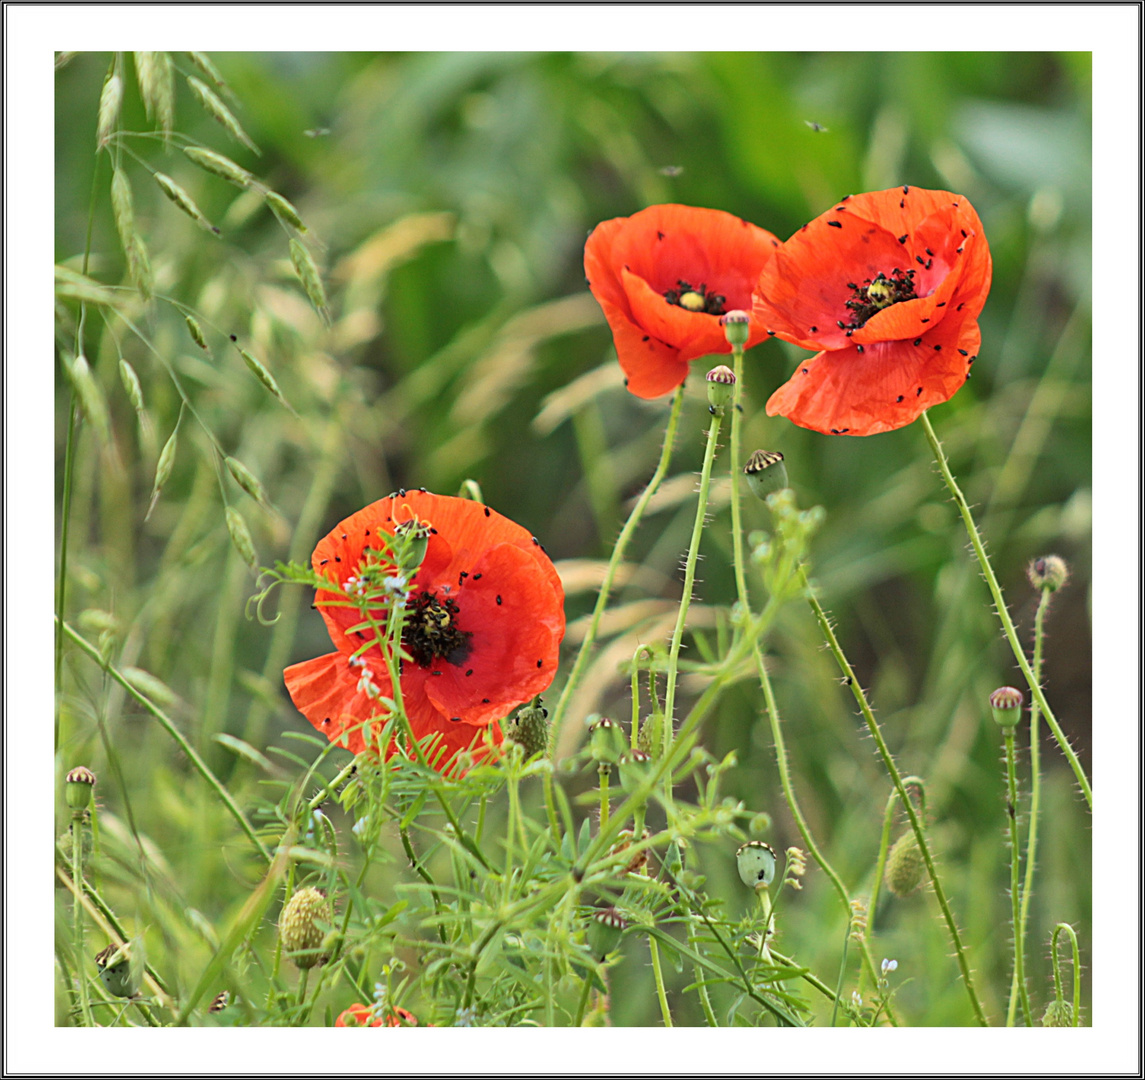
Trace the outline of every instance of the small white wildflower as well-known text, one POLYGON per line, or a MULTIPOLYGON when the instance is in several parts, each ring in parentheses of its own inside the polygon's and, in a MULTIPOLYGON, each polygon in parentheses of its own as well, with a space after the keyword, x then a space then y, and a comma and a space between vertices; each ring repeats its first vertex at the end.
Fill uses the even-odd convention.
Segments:
POLYGON ((852 1000, 853 1004, 857 1009, 861 1009, 863 1005, 863 1001, 861 996, 858 991, 852 991, 852 1000))
POLYGON ((379 981, 374 983, 374 1000, 379 1003, 385 1000, 387 991, 385 985, 379 981))
POLYGON ((351 831, 357 836, 361 836, 364 831, 369 827, 369 818, 367 814, 357 820, 353 826, 351 831))
POLYGON ((896 960, 884 958, 881 963, 881 971, 884 976, 897 970, 898 965, 896 960))
POLYGON ((357 656, 353 656, 349 658, 348 662, 351 668, 361 668, 365 666, 365 661, 363 657, 357 656))
POLYGON ((467 1007, 457 1011, 454 1022, 454 1026, 461 1027, 475 1027, 476 1009, 472 1007, 467 1007))

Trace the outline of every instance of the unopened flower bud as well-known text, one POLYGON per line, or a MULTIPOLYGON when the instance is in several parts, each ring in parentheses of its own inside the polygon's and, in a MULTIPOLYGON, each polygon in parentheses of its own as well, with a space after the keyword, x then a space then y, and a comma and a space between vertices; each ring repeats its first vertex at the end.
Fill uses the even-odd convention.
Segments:
POLYGON ((925 869, 923 857, 916 838, 912 831, 902 835, 890 849, 885 867, 884 878, 887 888, 896 896, 901 898, 910 894, 921 884, 925 869))
POLYGON ((750 334, 750 319, 748 313, 739 309, 729 311, 719 318, 724 328, 726 339, 733 349, 740 348, 746 345, 750 334))
POLYGON ((590 726, 590 749, 593 760, 599 763, 615 763, 618 759, 623 742, 623 734, 618 724, 606 717, 601 717, 590 726))
POLYGON ((68 806, 74 811, 82 811, 90 804, 92 796, 92 790, 96 782, 96 777, 90 769, 82 766, 73 769, 65 777, 65 796, 68 806))
POLYGON ((624 752, 619 759, 619 767, 621 784, 624 791, 628 794, 634 793, 638 788, 640 784, 647 780, 652 771, 654 761, 650 753, 640 749, 635 749, 624 752))
POLYGON ((767 887, 773 882, 776 870, 776 854, 770 845, 760 840, 751 840, 741 846, 736 853, 737 867, 741 879, 746 886, 754 888, 767 887))
POLYGON ((587 935, 588 943, 593 955, 601 960, 616 948, 627 925, 627 921, 613 906, 594 912, 589 924, 587 935))
POLYGON ((757 450, 752 454, 743 470, 749 486, 754 494, 763 501, 772 493, 789 487, 788 477, 783 454, 777 451, 767 451, 757 450))
POLYGON ((137 972, 133 972, 131 962, 121 949, 114 945, 109 945, 94 957, 101 980, 109 993, 114 996, 128 998, 132 997, 137 993, 138 987, 137 972))
POLYGON ((1048 1004, 1042 1016, 1041 1021, 1042 1026, 1051 1027, 1066 1027, 1073 1026, 1072 1008, 1071 1004, 1063 999, 1055 999, 1048 1004))
POLYGON ((534 703, 522 707, 505 725, 505 738, 522 746, 527 758, 539 753, 547 752, 549 737, 548 710, 540 706, 539 696, 534 703))
POLYGON ((708 372, 706 377, 709 409, 713 414, 722 416, 724 410, 732 401, 736 379, 734 372, 725 365, 719 365, 708 372))
POLYGON ((425 558, 431 533, 430 527, 415 518, 411 518, 396 525, 393 536, 399 541, 396 551, 399 568, 403 573, 415 573, 425 558))
POLYGON ((1015 728, 1021 720, 1022 711, 1023 695, 1018 689, 1006 686, 995 690, 990 696, 990 704, 995 722, 1004 729, 1009 730, 1015 728))
POLYGON ((1056 592, 1067 582, 1069 574, 1068 566, 1064 559, 1056 555, 1049 555, 1033 560, 1029 565, 1027 571, 1028 578, 1035 589, 1056 592))
POLYGON ((322 949, 326 931, 319 923, 328 919, 329 914, 326 899, 322 892, 315 888, 309 887, 296 891, 281 911, 279 922, 279 930, 281 943, 289 959, 299 968, 308 969, 324 962, 327 958, 322 949))
POLYGON ((857 898, 850 901, 851 914, 850 929, 850 935, 852 940, 858 943, 864 939, 867 930, 869 913, 866 898, 857 898))

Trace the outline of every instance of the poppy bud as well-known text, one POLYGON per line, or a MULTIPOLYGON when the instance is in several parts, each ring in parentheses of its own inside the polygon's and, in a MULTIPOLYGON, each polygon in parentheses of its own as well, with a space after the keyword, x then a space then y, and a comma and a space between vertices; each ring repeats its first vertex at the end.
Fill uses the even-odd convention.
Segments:
POLYGON ((595 912, 590 921, 587 934, 588 944, 592 954, 602 960, 618 946, 621 935, 627 926, 627 921, 613 906, 595 912))
POLYGON ((92 790, 96 782, 96 777, 88 768, 81 766, 75 768, 68 773, 65 779, 65 797, 68 805, 73 811, 81 812, 90 804, 92 796, 92 790))
POLYGON ((642 782, 646 780, 651 772, 653 760, 651 754, 640 749, 626 751, 619 759, 621 787, 628 794, 634 793, 642 782))
POLYGON ((788 477, 783 454, 777 451, 767 451, 757 450, 752 454, 743 470, 749 486, 754 494, 763 501, 772 493, 789 487, 788 477))
POLYGON ((429 526, 423 524, 414 517, 398 524, 393 531, 398 543, 395 547, 395 554, 399 568, 402 572, 411 574, 417 571, 425 557, 431 532, 429 526))
POLYGON ((1010 730, 1016 727, 1021 719, 1022 693, 1014 687, 1001 687, 993 692, 990 696, 990 704, 995 722, 1005 730, 1010 730))
POLYGON ((756 889, 769 886, 774 879, 776 868, 776 854, 768 843, 758 840, 751 840, 741 846, 736 853, 737 867, 741 879, 745 885, 756 889))
POLYGON ((1072 1008, 1071 1004, 1063 999, 1056 999, 1048 1004, 1042 1016, 1041 1021, 1042 1026, 1051 1027, 1073 1027, 1072 1008))
POLYGON ((131 963, 126 955, 116 945, 109 945, 94 957, 101 980, 108 992, 114 996, 128 998, 132 997, 137 993, 138 987, 137 972, 133 972, 131 963))
POLYGON ((750 330, 748 314, 741 310, 732 310, 720 317, 720 322, 723 326, 728 343, 735 349, 744 347, 748 341, 750 330))
POLYGON ((890 849, 884 873, 884 878, 887 888, 896 896, 902 898, 914 891, 921 883, 925 869, 922 854, 913 831, 902 835, 890 849))
POLYGON ((531 757, 535 754, 544 752, 548 750, 549 730, 547 709, 540 706, 538 697, 535 704, 524 705, 505 725, 505 735, 507 739, 522 746, 526 757, 531 757))
POLYGON ((1056 555, 1049 555, 1030 562, 1027 573, 1032 586, 1038 590, 1058 591, 1068 580, 1069 573, 1067 564, 1062 558, 1056 555))
POLYGON ((715 415, 722 415, 724 409, 732 400, 736 380, 734 372, 725 365, 719 365, 706 373, 707 389, 710 411, 715 415))
POLYGON ((590 726, 590 748, 593 760, 599 763, 616 763, 623 743, 623 737, 620 727, 610 719, 606 717, 601 717, 590 726))
POLYGON ((325 896, 316 888, 308 887, 296 891, 282 910, 279 921, 280 941, 289 958, 298 968, 307 969, 324 962, 327 958, 322 949, 325 933, 318 923, 329 916, 325 896))

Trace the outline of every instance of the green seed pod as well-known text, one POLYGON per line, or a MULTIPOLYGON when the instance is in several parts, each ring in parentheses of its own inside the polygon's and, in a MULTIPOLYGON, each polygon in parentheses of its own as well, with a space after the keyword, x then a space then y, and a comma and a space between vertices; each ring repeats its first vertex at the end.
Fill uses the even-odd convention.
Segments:
POLYGON ((544 753, 548 751, 549 736, 548 711, 541 706, 539 697, 534 704, 524 705, 505 725, 505 735, 507 739, 522 746, 527 759, 538 753, 544 753))
POLYGON ((171 476, 177 449, 178 423, 163 447, 158 459, 151 498, 148 510, 144 520, 148 520, 156 505, 163 488, 171 476))
POLYGON ((709 404, 709 411, 715 415, 722 416, 725 408, 730 404, 733 398, 736 380, 733 370, 724 365, 720 365, 708 371, 706 377, 707 393, 709 404))
POLYGON ((188 51, 187 55, 196 66, 220 89, 228 90, 227 85, 211 60, 205 53, 194 51, 188 51))
POLYGON ((121 380, 128 398, 137 414, 143 414, 144 406, 141 385, 138 377, 132 366, 124 359, 120 357, 119 368, 121 380))
POLYGON ((241 188, 248 188, 254 178, 252 174, 227 157, 214 151, 199 147, 189 146, 184 148, 184 153, 190 160, 203 169, 223 178, 241 188))
POLYGON ((308 231, 297 210, 289 201, 275 191, 267 190, 264 197, 266 202, 279 219, 284 221, 303 234, 308 231))
POLYGON ((627 921, 613 906, 595 912, 590 920, 587 931, 587 942, 594 957, 602 960, 616 948, 627 925, 627 921))
POLYGON ((154 178, 168 199, 203 228, 214 235, 221 235, 221 231, 208 220, 188 193, 170 177, 161 172, 155 172, 154 178))
POLYGON ((132 190, 124 169, 117 167, 113 171, 110 190, 114 221, 125 252, 131 239, 135 232, 135 225, 132 190))
POLYGON ((1073 1014, 1072 1005, 1063 999, 1055 999, 1048 1004, 1041 1018, 1041 1025, 1047 1027, 1073 1027, 1073 1014))
POLYGON ((308 297, 326 325, 330 325, 330 317, 324 288, 319 271, 308 249, 295 238, 291 238, 290 243, 291 259, 296 273, 304 287, 308 297))
POLYGON ((109 945, 94 958, 102 982, 109 993, 114 996, 128 998, 134 997, 138 991, 140 965, 127 957, 119 946, 109 945))
POLYGON ((653 769, 653 759, 651 754, 640 749, 625 751, 619 758, 619 775, 622 788, 626 794, 633 794, 649 776, 653 769))
POLYGON ((245 521, 237 510, 228 506, 226 510, 226 525, 232 541, 237 551, 252 569, 257 567, 257 557, 251 537, 245 521))
POLYGON ((193 76, 187 76, 187 83, 206 111, 232 135, 236 140, 256 154, 260 153, 259 149, 242 128, 235 116, 216 94, 200 80, 193 76))
POLYGON ((152 297, 154 289, 153 273, 148 253, 141 235, 135 231, 125 246, 126 258, 129 274, 138 291, 145 301, 149 301, 152 297))
POLYGON ((81 812, 91 803, 93 790, 96 780, 94 773, 88 768, 81 766, 71 770, 65 777, 65 798, 68 805, 73 811, 81 812))
POLYGON ((990 696, 990 703, 993 716, 996 723, 1005 730, 1012 730, 1020 723, 1022 715, 1023 694, 1015 688, 1006 686, 995 690, 990 696))
POLYGON ((724 328, 726 340, 734 348, 742 348, 746 345, 750 335, 750 319, 747 312, 740 310, 732 310, 720 317, 720 322, 724 328))
POLYGON ((1056 555, 1049 555, 1032 561, 1027 570, 1028 578, 1035 589, 1056 592, 1066 584, 1069 576, 1068 566, 1064 559, 1056 555))
POLYGON ((193 340, 199 347, 205 351, 210 351, 202 329, 199 323, 191 315, 186 315, 185 320, 189 333, 193 340))
POLYGON ((308 969, 325 962, 327 957, 321 950, 326 931, 319 923, 329 921, 329 911, 326 899, 321 890, 309 887, 297 890, 283 908, 279 920, 279 932, 281 944, 288 958, 299 968, 308 969))
POLYGON ((760 840, 751 840, 741 846, 736 852, 737 868, 741 879, 746 886, 754 888, 768 887, 774 879, 776 871, 776 854, 770 845, 760 840))
POLYGON ((107 143, 118 122, 123 94, 123 81, 118 74, 113 73, 105 80, 101 94, 99 105, 97 127, 97 149, 102 149, 107 143))
POLYGON ((233 457, 229 456, 224 459, 228 469, 240 487, 261 504, 265 506, 268 502, 265 490, 259 480, 239 461, 233 457))
POLYGON ((777 451, 769 452, 758 450, 752 454, 743 470, 750 488, 759 499, 764 500, 773 492, 789 488, 788 478, 783 454, 777 451))
POLYGON ((925 873, 925 863, 914 832, 908 832, 901 835, 891 848, 888 854, 884 875, 885 884, 892 894, 901 898, 908 896, 921 884, 925 873))

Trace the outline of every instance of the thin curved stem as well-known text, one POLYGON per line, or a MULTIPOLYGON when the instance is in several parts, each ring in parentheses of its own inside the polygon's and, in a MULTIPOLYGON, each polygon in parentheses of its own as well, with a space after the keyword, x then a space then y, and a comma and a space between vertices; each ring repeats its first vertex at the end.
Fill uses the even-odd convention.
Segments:
POLYGON ((828 619, 808 581, 805 566, 800 566, 799 572, 804 590, 829 647, 853 694, 897 792, 904 805, 926 866, 928 875, 951 937, 959 967, 977 1020, 983 1026, 989 1025, 978 998, 960 935, 932 858, 919 815, 907 795, 904 783, 867 700, 841 648, 828 619))
POLYGON ((1076 1028, 1080 1023, 1080 962, 1078 941, 1075 931, 1068 923, 1059 923, 1053 930, 1051 945, 1055 1000, 1064 1000, 1058 950, 1058 938, 1063 931, 1071 939, 1073 971, 1072 987, 1073 995, 1071 1023, 1076 1028))
MULTIPOLYGON (((1024 976, 1024 958, 1020 931, 1020 887, 1019 883, 1020 867, 1020 841, 1017 820, 1017 787, 1015 753, 1015 736, 1012 728, 1007 728, 1004 734, 1007 784, 1007 812, 1010 841, 1010 891, 1014 954, 1013 982, 1016 986, 1021 1003, 1024 1021, 1027 1027, 1032 1026, 1029 998, 1024 976)), ((1007 1026, 1013 1025, 1015 996, 1012 991, 1007 1016, 1007 1026)))
POLYGON ((630 514, 618 538, 608 565, 589 624, 572 669, 553 712, 551 724, 550 755, 555 754, 561 728, 571 698, 583 675, 598 632, 601 619, 606 608, 616 574, 623 560, 627 547, 652 497, 667 474, 684 396, 684 388, 681 384, 673 398, 660 459, 653 475, 630 514))
POLYGON ((989 588, 1006 637, 1030 689, 1031 694, 1044 716, 1061 750, 1071 766, 1088 806, 1092 811, 1092 790, 1078 757, 1070 745, 1046 699, 1022 647, 995 575, 965 498, 953 476, 944 453, 925 410, 920 417, 922 425, 943 478, 958 507, 984 577, 989 588))
POLYGON ((664 1024, 668 1028, 674 1027, 667 999, 658 947, 655 938, 649 936, 649 942, 651 959, 658 999, 664 1024))
POLYGON ((704 459, 702 467, 696 515, 686 560, 684 584, 676 623, 671 640, 668 662, 664 709, 665 719, 663 738, 663 752, 665 756, 671 751, 674 723, 674 701, 678 676, 678 663, 683 634, 694 586, 696 563, 708 505, 712 467, 722 420, 721 412, 713 412, 708 432, 704 459))

